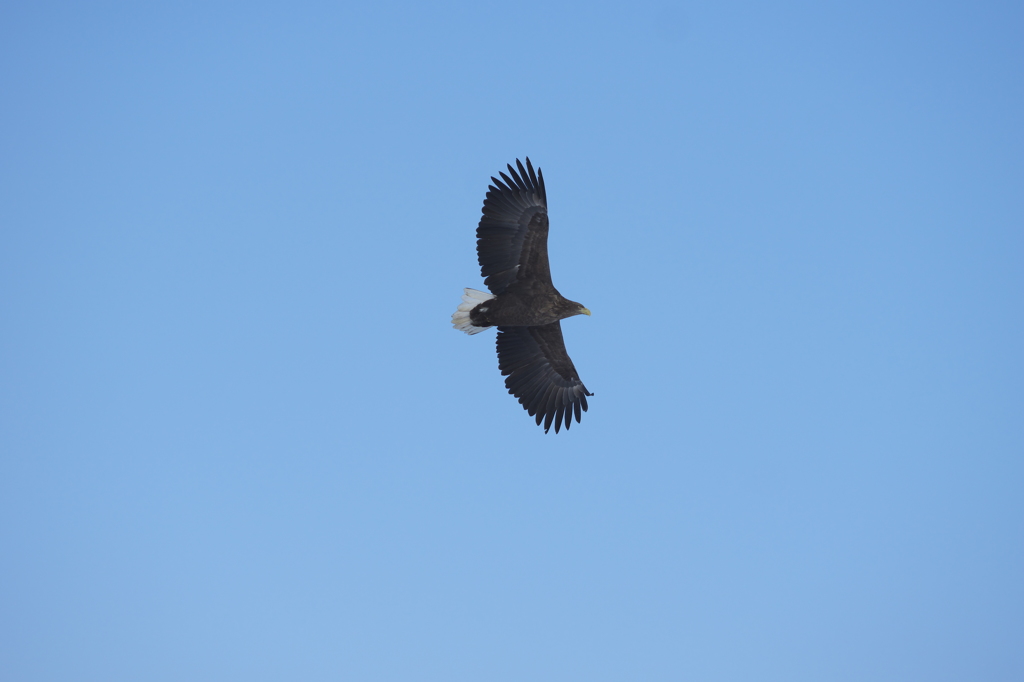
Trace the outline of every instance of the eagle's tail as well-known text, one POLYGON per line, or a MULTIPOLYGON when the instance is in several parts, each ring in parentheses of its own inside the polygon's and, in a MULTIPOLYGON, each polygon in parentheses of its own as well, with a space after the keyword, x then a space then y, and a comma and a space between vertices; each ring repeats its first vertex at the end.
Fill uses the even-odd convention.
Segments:
POLYGON ((471 335, 476 334, 490 327, 478 327, 471 324, 470 317, 470 311, 483 302, 494 298, 494 295, 469 288, 465 288, 462 298, 463 303, 459 305, 457 310, 452 316, 452 322, 454 327, 459 330, 471 335))

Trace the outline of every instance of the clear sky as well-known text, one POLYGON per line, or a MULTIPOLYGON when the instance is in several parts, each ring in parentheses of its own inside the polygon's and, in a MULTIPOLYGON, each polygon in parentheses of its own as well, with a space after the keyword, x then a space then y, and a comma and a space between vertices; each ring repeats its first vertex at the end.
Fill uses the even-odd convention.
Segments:
POLYGON ((1024 678, 1024 14, 1020 2, 890 2, 494 3, 4 3, 0 22, 0 678, 14 682, 294 680, 421 681, 1018 681, 1024 678), (546 436, 502 387, 491 331, 469 338, 449 326, 463 287, 482 288, 473 236, 489 177, 525 155, 545 171, 550 207, 552 276, 561 293, 594 311, 563 323, 568 350, 593 397, 581 425, 546 436))

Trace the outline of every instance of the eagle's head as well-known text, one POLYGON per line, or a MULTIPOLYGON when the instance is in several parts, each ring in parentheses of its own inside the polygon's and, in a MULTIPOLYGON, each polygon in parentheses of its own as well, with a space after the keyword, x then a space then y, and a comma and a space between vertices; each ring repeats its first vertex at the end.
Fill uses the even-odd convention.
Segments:
POLYGON ((563 299, 560 306, 561 318, 562 319, 573 316, 583 314, 590 316, 591 315, 591 311, 580 303, 563 299))

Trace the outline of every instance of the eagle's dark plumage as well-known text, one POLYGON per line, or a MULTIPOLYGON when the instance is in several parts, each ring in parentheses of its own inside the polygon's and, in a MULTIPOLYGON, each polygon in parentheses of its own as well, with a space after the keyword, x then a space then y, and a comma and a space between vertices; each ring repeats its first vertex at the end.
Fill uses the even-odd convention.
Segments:
POLYGON ((538 167, 536 174, 528 157, 525 166, 517 159, 518 171, 508 164, 509 174, 500 173, 502 180, 493 177, 483 205, 483 214, 477 229, 477 251, 482 275, 491 294, 466 288, 462 303, 452 318, 455 327, 472 335, 492 326, 498 326, 497 349, 500 369, 508 389, 547 432, 553 423, 557 434, 563 422, 568 430, 574 415, 578 423, 587 407, 586 397, 591 395, 581 381, 565 349, 559 320, 579 314, 590 315, 590 311, 580 304, 563 298, 552 284, 547 253, 548 220, 544 178, 538 167))

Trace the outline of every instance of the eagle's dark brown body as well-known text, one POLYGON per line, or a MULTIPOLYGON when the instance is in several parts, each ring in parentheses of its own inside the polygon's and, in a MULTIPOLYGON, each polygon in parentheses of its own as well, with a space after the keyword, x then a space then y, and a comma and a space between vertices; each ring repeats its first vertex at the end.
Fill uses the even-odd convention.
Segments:
POLYGON ((551 286, 550 291, 536 292, 508 292, 483 303, 470 311, 470 318, 474 326, 482 327, 501 326, 535 326, 546 325, 581 313, 582 305, 564 298, 551 286))
POLYGON ((483 207, 483 215, 477 229, 477 249, 482 275, 491 294, 467 289, 461 305, 452 318, 454 327, 472 335, 492 326, 498 327, 497 346, 500 372, 506 377, 506 387, 547 432, 553 421, 557 433, 562 423, 569 429, 573 415, 578 423, 587 407, 586 397, 592 395, 582 383, 565 349, 559 320, 590 312, 583 305, 564 298, 552 285, 547 252, 548 220, 543 175, 526 159, 526 166, 517 160, 518 172, 509 164, 509 175, 500 174, 504 182, 493 177, 483 207))

